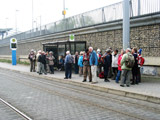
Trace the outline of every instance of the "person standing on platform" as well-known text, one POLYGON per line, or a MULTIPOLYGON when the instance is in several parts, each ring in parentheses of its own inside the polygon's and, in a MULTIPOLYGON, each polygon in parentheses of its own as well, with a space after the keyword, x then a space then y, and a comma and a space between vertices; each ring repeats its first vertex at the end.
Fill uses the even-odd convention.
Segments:
POLYGON ((92 80, 92 84, 94 84, 98 83, 97 78, 97 72, 98 58, 96 53, 91 46, 90 48, 89 46, 90 58, 90 64, 91 68, 92 80))
POLYGON ((71 79, 72 75, 72 65, 74 61, 73 62, 73 57, 71 56, 70 51, 68 51, 66 52, 65 63, 65 78, 63 79, 69 79, 67 78, 71 79))
POLYGON ((132 75, 133 79, 132 80, 132 84, 131 82, 132 85, 139 84, 138 75, 138 61, 139 57, 137 53, 137 48, 133 48, 132 51, 132 53, 134 57, 135 62, 133 67, 132 70, 132 75))
POLYGON ((49 63, 48 61, 49 64, 50 74, 54 74, 54 62, 55 58, 54 58, 52 50, 51 52, 50 50, 48 59, 49 63))
POLYGON ((117 49, 113 51, 115 52, 112 54, 112 64, 113 76, 112 80, 115 80, 118 72, 118 58, 119 54, 118 56, 118 50, 117 49))
POLYGON ((111 66, 110 63, 110 54, 111 50, 109 49, 108 49, 107 48, 106 53, 103 57, 104 59, 104 82, 110 82, 108 79, 108 73, 111 66))
POLYGON ((75 54, 75 61, 74 59, 75 65, 74 63, 75 70, 75 74, 78 74, 79 72, 79 68, 78 63, 79 55, 77 51, 75 54))
POLYGON ((132 68, 134 64, 134 58, 132 54, 131 53, 131 49, 129 48, 126 49, 126 54, 123 55, 121 62, 122 74, 121 78, 121 82, 120 86, 123 87, 124 87, 125 81, 126 81, 127 88, 128 87, 130 87, 130 83, 131 73, 132 68))
POLYGON ((83 54, 84 54, 81 50, 80 55, 78 60, 79 72, 79 73, 80 78, 83 74, 83 54))
POLYGON ((44 67, 46 64, 46 56, 44 50, 39 57, 38 60, 40 63, 40 69, 39 74, 40 76, 43 72, 46 76, 47 74, 44 67))
POLYGON ((87 80, 87 76, 88 74, 89 82, 92 82, 91 67, 89 63, 89 58, 90 58, 89 54, 89 50, 87 49, 86 49, 84 54, 83 57, 83 72, 84 78, 82 82, 86 82, 87 80))
POLYGON ((40 69, 40 61, 39 63, 38 59, 41 54, 41 50, 39 50, 37 54, 37 73, 39 73, 40 69))
POLYGON ((99 76, 99 75, 102 71, 102 67, 101 56, 102 58, 101 50, 99 49, 97 49, 97 53, 98 61, 97 72, 97 76, 99 76))
POLYGON ((35 65, 36 61, 35 63, 36 59, 36 53, 35 55, 33 48, 30 52, 29 56, 28 54, 28 58, 30 61, 30 72, 35 72, 35 65))
POLYGON ((114 82, 119 83, 119 81, 121 74, 122 69, 121 68, 121 62, 124 52, 123 48, 121 51, 121 53, 118 57, 118 72, 116 77, 116 81, 114 82))

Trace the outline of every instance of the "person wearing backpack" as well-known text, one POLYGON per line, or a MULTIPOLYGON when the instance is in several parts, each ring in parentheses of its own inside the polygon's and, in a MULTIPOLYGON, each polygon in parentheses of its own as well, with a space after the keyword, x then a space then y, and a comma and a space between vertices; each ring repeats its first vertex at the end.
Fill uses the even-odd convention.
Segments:
POLYGON ((137 52, 137 48, 133 48, 132 51, 132 53, 134 57, 135 62, 133 67, 132 70, 132 75, 133 79, 132 77, 132 83, 130 84, 134 85, 139 83, 138 76, 138 60, 139 58, 137 52))
POLYGON ((124 87, 124 84, 126 80, 126 86, 129 87, 130 87, 130 83, 131 73, 132 68, 134 64, 134 58, 132 54, 131 53, 131 49, 129 48, 126 49, 126 54, 124 54, 121 61, 121 65, 122 73, 120 86, 123 87, 124 87))

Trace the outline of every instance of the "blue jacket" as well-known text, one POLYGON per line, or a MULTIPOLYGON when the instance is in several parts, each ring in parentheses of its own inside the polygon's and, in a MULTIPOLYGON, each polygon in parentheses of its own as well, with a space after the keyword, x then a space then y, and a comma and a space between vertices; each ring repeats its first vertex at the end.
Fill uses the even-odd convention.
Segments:
POLYGON ((83 67, 83 56, 80 56, 78 60, 78 66, 83 67))
POLYGON ((96 53, 93 49, 92 53, 90 53, 90 63, 91 67, 92 65, 96 65, 97 67, 98 63, 98 58, 96 53))

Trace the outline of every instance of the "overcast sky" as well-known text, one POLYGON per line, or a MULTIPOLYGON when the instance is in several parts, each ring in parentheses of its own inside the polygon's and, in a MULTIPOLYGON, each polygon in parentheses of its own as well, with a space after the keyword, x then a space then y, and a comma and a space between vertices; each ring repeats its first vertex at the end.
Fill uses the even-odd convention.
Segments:
MULTIPOLYGON (((0 9, 1 13, 0 18, 0 28, 4 28, 6 27, 13 28, 15 29, 16 24, 15 20, 17 15, 17 27, 19 31, 24 31, 28 30, 32 28, 32 0, 0 0, 1 5, 0 9), (18 10, 17 12, 15 11, 18 10)), ((63 18, 62 14, 63 6, 63 0, 33 0, 34 21, 38 21, 37 22, 37 25, 40 25, 40 17, 38 16, 41 16, 42 24, 45 24, 57 21, 62 19, 63 18)), ((78 14, 88 11, 115 3, 122 1, 123 0, 65 0, 66 6, 64 6, 68 9, 67 12, 66 17, 69 17, 78 14)), ((36 26, 36 22, 34 23, 34 27, 36 26)))

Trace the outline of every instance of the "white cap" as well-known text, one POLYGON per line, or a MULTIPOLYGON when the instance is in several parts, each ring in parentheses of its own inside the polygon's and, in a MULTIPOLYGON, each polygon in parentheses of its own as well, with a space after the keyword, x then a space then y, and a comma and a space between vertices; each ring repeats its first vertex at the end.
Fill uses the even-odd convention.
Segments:
POLYGON ((131 49, 129 48, 125 49, 128 50, 130 53, 131 51, 131 49))
POLYGON ((97 48, 97 52, 100 52, 102 50, 98 49, 97 48))

